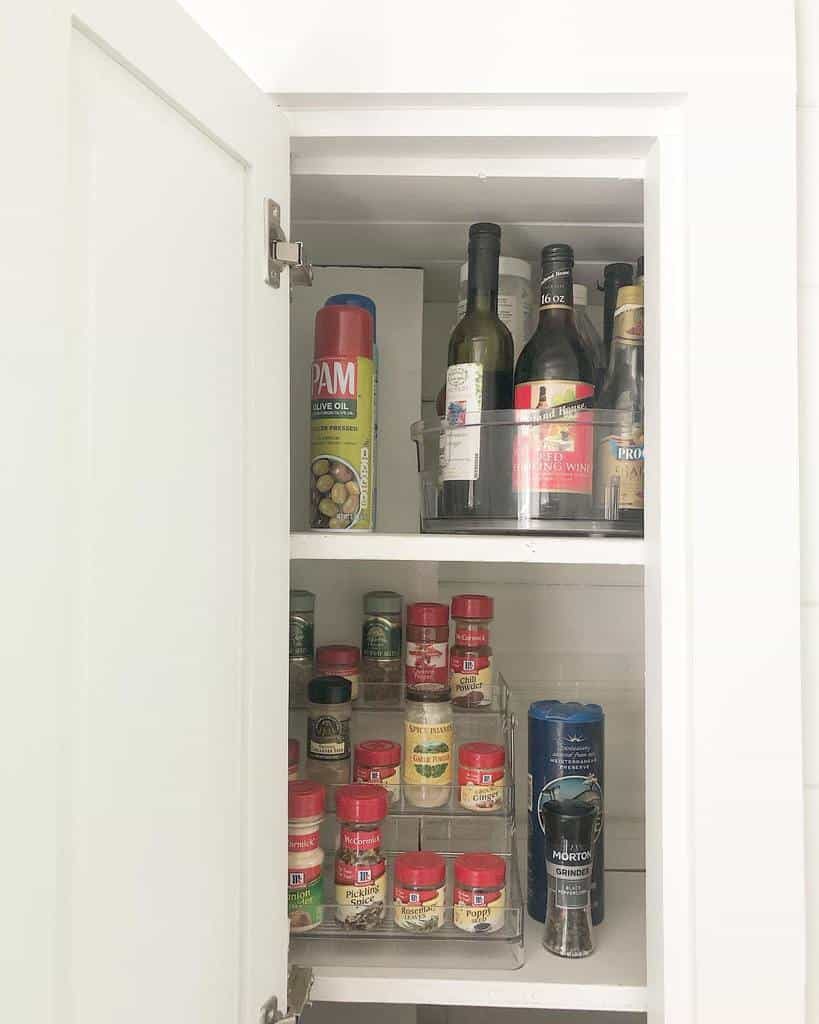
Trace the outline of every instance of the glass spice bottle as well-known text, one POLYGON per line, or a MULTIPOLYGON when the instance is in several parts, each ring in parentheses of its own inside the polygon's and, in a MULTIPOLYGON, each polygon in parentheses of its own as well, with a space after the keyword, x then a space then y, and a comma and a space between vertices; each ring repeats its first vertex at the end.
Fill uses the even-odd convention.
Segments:
POLYGON ((290 702, 292 706, 303 707, 307 694, 307 687, 314 674, 314 622, 315 594, 305 590, 291 590, 289 600, 289 672, 290 702))
POLYGON ((373 783, 383 786, 387 791, 392 804, 400 799, 400 781, 401 747, 398 743, 384 739, 374 739, 361 742, 355 746, 354 755, 353 781, 359 783, 373 783))
POLYGON ((446 605, 432 602, 417 602, 407 606, 406 680, 406 693, 408 697, 412 694, 419 696, 449 697, 448 658, 449 632, 449 610, 446 605))
POLYGON ((450 652, 450 687, 453 703, 463 707, 484 707, 492 705, 494 684, 493 671, 493 657, 489 629, 494 613, 494 600, 489 596, 468 594, 455 596, 452 601, 452 615, 454 622, 454 643, 450 652))
POLYGON ((467 853, 461 855, 455 860, 454 869, 455 887, 453 905, 453 920, 456 927, 473 934, 486 934, 502 929, 505 922, 505 896, 506 864, 501 857, 488 853, 467 853))
POLYGON ((341 676, 349 680, 351 685, 351 701, 357 701, 359 694, 359 687, 361 676, 361 657, 359 648, 354 645, 340 644, 332 644, 319 647, 316 651, 316 674, 341 676))
POLYGON ((403 599, 398 593, 387 591, 373 591, 364 595, 363 604, 362 647, 362 679, 364 686, 364 701, 368 703, 400 703, 401 694, 403 645, 402 626, 403 599))
POLYGON ((546 843, 547 902, 543 944, 546 949, 559 956, 573 958, 585 957, 593 952, 591 909, 591 884, 594 853, 593 837, 597 811, 596 805, 579 800, 552 800, 542 805, 546 843))
POLYGON ((446 864, 442 855, 432 852, 408 852, 397 856, 394 865, 394 886, 393 893, 394 919, 397 926, 412 932, 427 932, 441 928, 444 922, 446 864))
POLYGON ((406 801, 416 808, 435 808, 445 806, 451 797, 453 745, 453 710, 446 691, 432 694, 424 694, 408 690, 404 728, 404 792, 406 801))
POLYGON ((367 930, 375 927, 384 919, 386 902, 386 860, 382 847, 382 823, 388 811, 388 795, 384 787, 368 784, 350 784, 340 788, 336 795, 336 811, 339 823, 339 833, 335 864, 336 920, 347 928, 358 930, 367 930))
POLYGON ((504 746, 482 742, 469 742, 461 745, 458 752, 458 768, 459 802, 466 809, 481 813, 496 811, 504 807, 505 789, 504 785, 506 756, 504 746))
POLYGON ((350 698, 351 688, 349 680, 339 676, 320 676, 311 681, 308 688, 307 740, 305 771, 308 778, 322 783, 328 787, 327 807, 332 807, 335 787, 349 783, 350 777, 351 751, 350 730, 351 706, 350 698))

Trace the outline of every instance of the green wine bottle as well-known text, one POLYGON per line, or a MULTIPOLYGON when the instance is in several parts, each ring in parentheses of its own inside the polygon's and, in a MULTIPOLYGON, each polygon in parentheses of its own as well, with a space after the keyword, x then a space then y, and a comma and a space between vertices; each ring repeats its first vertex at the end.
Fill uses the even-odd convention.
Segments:
POLYGON ((489 517, 508 514, 510 501, 509 468, 511 453, 510 430, 480 426, 480 414, 485 411, 511 409, 513 405, 514 344, 510 332, 498 317, 498 270, 501 242, 501 228, 494 223, 475 223, 469 229, 468 256, 468 294, 465 314, 452 331, 449 343, 444 416, 446 423, 441 435, 440 469, 443 493, 442 502, 444 516, 451 518, 482 516, 489 517), (475 426, 451 430, 470 423, 475 426))

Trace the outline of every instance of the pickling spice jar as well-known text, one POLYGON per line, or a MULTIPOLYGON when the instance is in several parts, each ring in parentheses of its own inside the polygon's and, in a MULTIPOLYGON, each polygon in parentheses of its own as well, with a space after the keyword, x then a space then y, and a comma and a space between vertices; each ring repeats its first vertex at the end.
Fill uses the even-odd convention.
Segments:
POLYGON ((386 902, 386 860, 382 846, 382 823, 388 812, 388 793, 382 786, 365 784, 352 784, 339 788, 336 795, 336 811, 339 824, 339 833, 335 864, 336 920, 349 929, 366 930, 376 927, 384 918, 386 902))
POLYGON ((506 865, 502 858, 490 853, 467 853, 459 856, 454 863, 455 887, 453 905, 453 919, 456 927, 473 934, 483 934, 501 930, 505 921, 505 897, 506 865))
POLYGON ((393 895, 394 919, 397 926, 412 932, 426 932, 438 929, 444 924, 446 866, 444 858, 439 854, 431 852, 409 852, 397 856, 394 865, 394 882, 393 895))
POLYGON ((357 783, 373 783, 383 786, 388 792, 390 803, 394 803, 400 799, 400 785, 401 745, 395 742, 383 739, 374 739, 361 742, 355 746, 354 755, 353 781, 357 783))
POLYGON ((350 698, 350 681, 340 676, 320 676, 311 681, 308 688, 306 774, 309 778, 322 783, 329 788, 328 808, 332 806, 334 787, 348 783, 350 778, 351 751, 350 730, 351 707, 350 698))
POLYGON ((453 703, 466 707, 483 707, 491 705, 493 698, 494 681, 493 674, 493 654, 490 642, 490 626, 494 613, 494 602, 492 598, 484 595, 458 595, 452 599, 452 617, 454 621, 454 642, 450 652, 450 686, 453 703))
POLYGON ((406 647, 406 664, 405 679, 407 696, 413 694, 419 697, 449 695, 448 658, 449 632, 449 610, 446 605, 433 602, 417 602, 407 606, 406 647))
POLYGON ((320 847, 319 832, 325 805, 325 790, 321 784, 313 781, 302 780, 290 782, 288 788, 288 914, 291 932, 308 931, 321 923, 323 915, 323 870, 324 852, 320 847))
POLYGON ((591 889, 594 854, 594 832, 597 810, 594 804, 578 800, 553 801, 543 804, 543 814, 546 850, 547 900, 543 944, 546 949, 559 956, 571 958, 585 957, 593 952, 591 905, 591 889))
POLYGON ((505 786, 504 788, 506 756, 504 746, 482 742, 470 742, 460 746, 458 754, 459 803, 466 809, 477 812, 490 812, 500 810, 504 805, 505 786))
POLYGON ((351 701, 358 700, 361 674, 361 658, 359 649, 355 645, 337 644, 320 646, 316 651, 316 674, 321 675, 330 675, 341 676, 349 680, 351 685, 351 701))

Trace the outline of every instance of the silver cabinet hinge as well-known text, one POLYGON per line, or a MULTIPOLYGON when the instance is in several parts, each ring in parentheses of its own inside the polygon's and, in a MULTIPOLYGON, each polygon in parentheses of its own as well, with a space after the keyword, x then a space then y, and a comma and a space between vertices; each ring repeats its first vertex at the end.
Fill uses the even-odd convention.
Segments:
POLYGON ((280 288, 280 274, 286 267, 290 268, 290 285, 312 285, 313 277, 312 266, 305 257, 303 243, 296 241, 288 241, 281 226, 279 204, 269 198, 264 200, 264 234, 266 250, 266 283, 273 288, 280 288))
POLYGON ((290 966, 288 973, 287 1010, 284 1014, 278 1008, 278 1000, 274 995, 262 1006, 260 1014, 260 1024, 298 1024, 305 1006, 309 1004, 310 991, 313 981, 313 973, 309 968, 294 966, 290 966))

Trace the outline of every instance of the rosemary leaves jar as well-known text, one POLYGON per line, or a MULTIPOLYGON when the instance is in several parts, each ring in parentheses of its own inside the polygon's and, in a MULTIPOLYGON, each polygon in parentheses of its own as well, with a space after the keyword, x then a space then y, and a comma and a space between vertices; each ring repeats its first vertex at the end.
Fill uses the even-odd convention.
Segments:
POLYGON ((379 925, 385 914, 387 880, 386 875, 386 860, 382 846, 382 823, 387 814, 389 798, 386 790, 379 785, 354 783, 341 787, 336 794, 336 810, 339 826, 338 844, 335 862, 336 921, 348 928, 358 930, 368 930, 379 925))
POLYGON ((440 854, 432 852, 408 852, 397 856, 394 865, 394 884, 393 893, 394 919, 397 926, 411 932, 428 932, 440 928, 444 923, 446 868, 445 860, 440 854))
POLYGON ((594 852, 594 832, 597 810, 594 804, 578 800, 552 800, 543 805, 546 846, 547 898, 546 915, 543 944, 546 949, 559 956, 571 958, 585 957, 593 952, 591 908, 591 887, 594 852))

